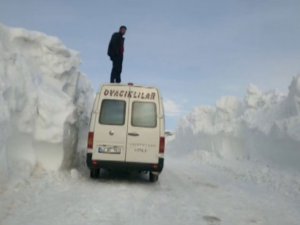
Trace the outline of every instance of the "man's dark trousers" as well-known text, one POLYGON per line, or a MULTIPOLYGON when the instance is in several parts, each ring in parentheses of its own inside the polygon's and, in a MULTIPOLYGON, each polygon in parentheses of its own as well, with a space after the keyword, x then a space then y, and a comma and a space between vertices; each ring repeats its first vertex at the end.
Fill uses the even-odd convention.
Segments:
POLYGON ((113 83, 120 83, 121 81, 121 77, 122 67, 123 57, 121 56, 116 57, 112 58, 113 68, 112 66, 111 77, 110 82, 113 83))

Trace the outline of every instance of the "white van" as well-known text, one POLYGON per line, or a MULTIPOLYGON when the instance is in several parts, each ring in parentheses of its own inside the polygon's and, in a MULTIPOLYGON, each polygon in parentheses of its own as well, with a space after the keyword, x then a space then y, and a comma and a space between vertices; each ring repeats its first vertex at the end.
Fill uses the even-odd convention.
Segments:
POLYGON ((165 144, 164 123, 164 113, 162 101, 158 88, 138 86, 131 84, 126 85, 122 84, 107 84, 102 86, 100 92, 96 95, 90 121, 87 152, 87 165, 90 170, 90 177, 97 178, 102 168, 111 170, 118 169, 132 171, 149 171, 151 182, 157 181, 160 173, 163 169, 165 144))

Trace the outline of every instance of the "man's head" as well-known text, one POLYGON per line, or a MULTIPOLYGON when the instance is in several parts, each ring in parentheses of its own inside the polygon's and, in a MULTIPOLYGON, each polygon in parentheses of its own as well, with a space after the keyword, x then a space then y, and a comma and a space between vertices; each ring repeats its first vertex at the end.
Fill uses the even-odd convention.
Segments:
POLYGON ((123 35, 126 33, 127 27, 123 25, 121 26, 120 27, 119 32, 123 35))

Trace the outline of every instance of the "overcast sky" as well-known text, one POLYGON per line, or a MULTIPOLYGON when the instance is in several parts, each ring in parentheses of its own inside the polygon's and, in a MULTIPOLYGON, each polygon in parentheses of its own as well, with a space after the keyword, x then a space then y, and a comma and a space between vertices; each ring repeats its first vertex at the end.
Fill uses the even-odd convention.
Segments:
POLYGON ((96 91, 100 84, 108 82, 111 68, 111 63, 106 54, 108 43, 112 33, 118 30, 119 26, 124 24, 128 27, 125 43, 125 54, 123 66, 122 81, 146 85, 156 86, 160 88, 166 103, 168 115, 167 128, 174 129, 178 118, 200 105, 213 105, 222 96, 226 95, 243 97, 247 87, 251 82, 263 90, 275 89, 279 91, 286 92, 293 76, 300 74, 300 0, 164 0, 80 0, 25 0, 0 0, 0 22, 7 26, 20 27, 31 30, 35 30, 57 37, 63 41, 66 46, 80 52, 82 63, 81 69, 91 80, 96 91))

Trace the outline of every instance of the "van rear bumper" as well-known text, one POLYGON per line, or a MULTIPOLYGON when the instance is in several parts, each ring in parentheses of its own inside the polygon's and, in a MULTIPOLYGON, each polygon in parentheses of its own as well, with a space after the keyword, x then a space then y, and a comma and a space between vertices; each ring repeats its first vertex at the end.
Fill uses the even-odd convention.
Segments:
POLYGON ((164 164, 164 158, 159 158, 159 160, 157 164, 149 163, 142 163, 126 162, 112 161, 100 160, 96 160, 92 161, 92 153, 87 153, 87 155, 86 162, 89 169, 95 169, 99 168, 115 170, 120 170, 139 171, 150 171, 161 172, 163 168, 164 164))

